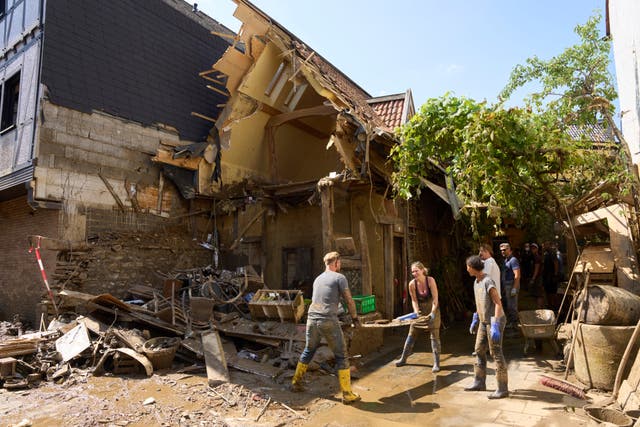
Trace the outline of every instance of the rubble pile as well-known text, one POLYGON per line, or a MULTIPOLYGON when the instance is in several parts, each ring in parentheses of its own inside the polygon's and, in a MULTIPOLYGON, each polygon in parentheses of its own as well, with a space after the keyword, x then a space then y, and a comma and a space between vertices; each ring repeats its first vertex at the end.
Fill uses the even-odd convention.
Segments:
MULTIPOLYGON (((214 269, 208 267, 172 272, 164 275, 163 290, 142 284, 129 288, 127 298, 119 299, 109 294, 95 295, 69 290, 59 291, 55 297, 59 315, 48 321, 43 317, 39 331, 25 331, 20 319, 0 323, 0 387, 12 390, 36 387, 43 381, 61 384, 83 375, 153 376, 154 371, 173 369, 183 373, 206 372, 211 393, 230 404, 243 395, 247 407, 268 403, 257 396, 220 390, 220 386, 229 383, 228 367, 280 382, 284 381, 286 371, 295 366, 305 342, 304 303, 301 291, 274 291, 267 289, 259 276, 249 267, 234 272, 214 269)), ((311 369, 331 374, 333 357, 330 351, 319 351, 311 369)))

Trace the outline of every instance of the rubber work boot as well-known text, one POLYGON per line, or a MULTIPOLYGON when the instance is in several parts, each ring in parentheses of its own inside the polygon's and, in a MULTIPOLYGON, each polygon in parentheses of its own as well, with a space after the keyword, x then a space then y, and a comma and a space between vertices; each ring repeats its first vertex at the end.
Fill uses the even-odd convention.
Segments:
POLYGON ((486 368, 475 365, 474 370, 475 375, 474 382, 469 386, 464 388, 465 391, 486 391, 486 381, 485 383, 486 375, 486 368))
POLYGON ((440 344, 439 340, 432 339, 431 342, 433 357, 434 362, 433 363, 432 372, 435 373, 440 371, 440 344))
POLYGON ((498 387, 494 392, 488 395, 488 399, 498 399, 505 398, 509 396, 508 385, 508 377, 506 372, 498 372, 496 376, 498 387))
POLYGON ((352 392, 351 387, 350 369, 344 369, 338 370, 338 375, 340 386, 342 393, 342 400, 343 404, 349 404, 361 400, 361 397, 357 393, 352 392))
POLYGON ((290 387, 291 391, 298 392, 302 391, 303 389, 301 382, 303 376, 306 372, 309 365, 298 361, 296 368, 290 387))
POLYGON ((404 366, 408 357, 412 352, 412 350, 414 346, 415 341, 413 337, 409 335, 406 339, 400 359, 398 359, 394 364, 398 367, 404 366))

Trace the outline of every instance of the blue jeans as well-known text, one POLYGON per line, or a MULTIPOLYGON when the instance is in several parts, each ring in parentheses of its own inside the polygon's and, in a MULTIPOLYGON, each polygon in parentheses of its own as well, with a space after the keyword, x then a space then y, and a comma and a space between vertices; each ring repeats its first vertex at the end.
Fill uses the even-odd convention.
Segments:
POLYGON ((299 361, 308 365, 311 361, 316 351, 320 344, 321 338, 324 337, 329 347, 335 355, 336 369, 345 369, 349 368, 348 358, 345 350, 346 346, 340 323, 337 319, 308 319, 306 329, 306 344, 299 361))
POLYGON ((514 282, 504 282, 503 287, 505 294, 504 296, 506 304, 506 310, 507 322, 514 325, 518 323, 518 294, 511 296, 511 291, 514 286, 514 282))

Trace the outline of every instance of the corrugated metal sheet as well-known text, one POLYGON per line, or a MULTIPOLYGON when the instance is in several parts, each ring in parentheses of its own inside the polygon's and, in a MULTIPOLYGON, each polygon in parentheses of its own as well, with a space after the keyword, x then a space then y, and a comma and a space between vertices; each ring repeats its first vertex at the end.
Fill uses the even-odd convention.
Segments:
POLYGON ((33 165, 14 172, 6 176, 0 177, 0 191, 28 182, 33 178, 34 167, 33 165))

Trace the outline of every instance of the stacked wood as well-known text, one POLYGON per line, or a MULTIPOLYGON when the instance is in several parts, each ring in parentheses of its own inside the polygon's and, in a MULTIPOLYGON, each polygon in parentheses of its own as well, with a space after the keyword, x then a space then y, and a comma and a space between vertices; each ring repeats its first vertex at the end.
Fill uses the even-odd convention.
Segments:
POLYGON ((12 340, 0 343, 0 358, 22 355, 31 354, 36 353, 38 344, 41 340, 37 338, 18 338, 12 340))

